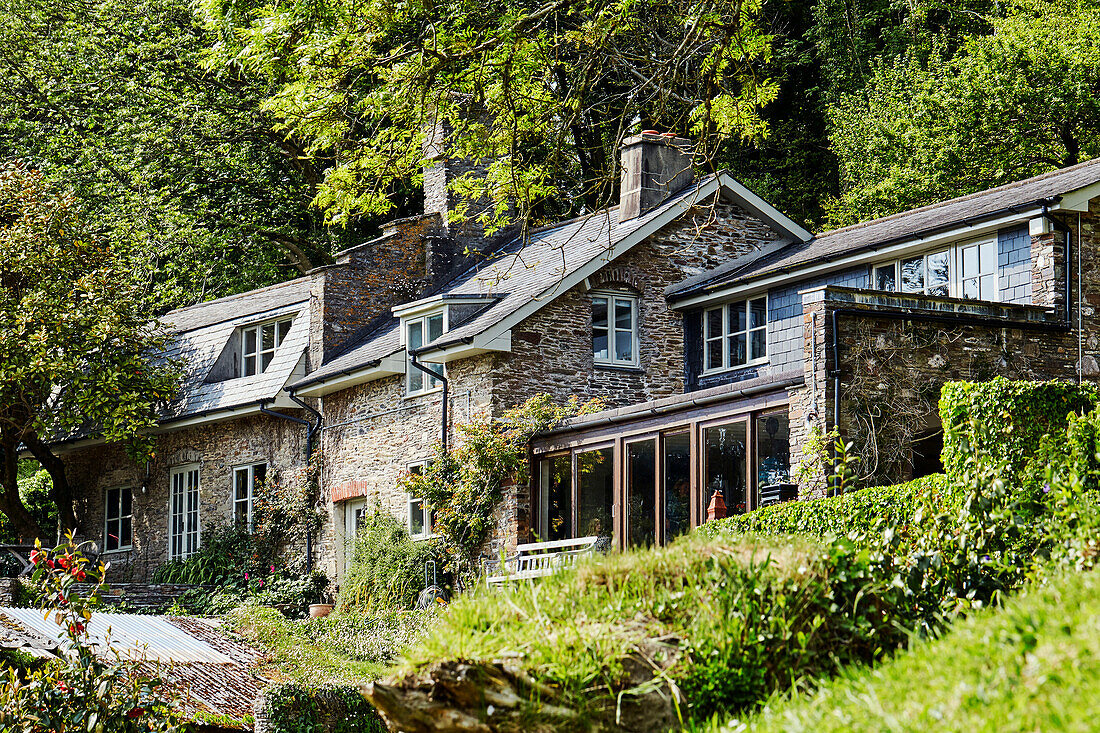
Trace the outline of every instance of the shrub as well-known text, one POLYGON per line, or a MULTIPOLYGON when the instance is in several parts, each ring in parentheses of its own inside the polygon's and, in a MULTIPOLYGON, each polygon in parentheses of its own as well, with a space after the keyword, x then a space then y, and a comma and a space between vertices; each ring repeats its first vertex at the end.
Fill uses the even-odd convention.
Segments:
POLYGON ((821 538, 831 535, 846 536, 853 532, 870 533, 883 518, 897 528, 908 527, 920 506, 922 497, 928 497, 937 502, 957 503, 956 493, 944 475, 936 474, 898 485, 868 488, 833 497, 783 503, 702 525, 696 532, 713 537, 726 533, 750 533, 764 535, 806 534, 821 538))
POLYGON ((387 728, 375 710, 354 687, 327 686, 312 688, 294 683, 284 683, 266 691, 264 705, 270 733, 386 733, 387 728))
POLYGON ((425 587, 425 564, 434 561, 440 571, 440 582, 446 582, 442 574, 445 557, 439 540, 413 540, 404 524, 379 509, 365 520, 355 540, 352 563, 344 577, 338 601, 339 609, 362 614, 412 608, 419 594, 425 587))
POLYGON ((1025 470, 1045 434, 1063 434, 1069 413, 1083 414, 1093 409, 1100 400, 1100 389, 1095 385, 1056 381, 1046 382, 1012 381, 999 377, 987 382, 953 382, 945 384, 941 392, 940 413, 944 434, 943 464, 948 477, 959 477, 966 473, 966 462, 969 456, 989 465, 1005 464, 1004 481, 1014 487, 1037 488, 1039 476, 1025 470))

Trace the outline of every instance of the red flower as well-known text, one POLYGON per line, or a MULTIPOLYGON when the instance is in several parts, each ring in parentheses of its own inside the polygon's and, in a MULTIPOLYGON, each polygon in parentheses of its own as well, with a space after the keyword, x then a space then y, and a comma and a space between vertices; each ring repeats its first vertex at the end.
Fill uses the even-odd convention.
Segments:
POLYGON ((78 582, 83 582, 86 578, 86 573, 82 570, 78 570, 75 575, 75 577, 78 582))
POLYGON ((135 719, 140 717, 145 714, 145 709, 141 707, 135 707, 126 713, 126 717, 130 719, 135 719))
POLYGON ((68 570, 71 566, 71 560, 69 556, 61 556, 57 561, 57 565, 63 569, 68 570))
POLYGON ((30 553, 29 560, 30 558, 31 563, 36 565, 40 562, 46 557, 45 553, 41 551, 36 549, 30 553))
POLYGON ((59 691, 63 693, 68 693, 72 691, 72 688, 63 681, 59 681, 56 686, 59 691))
POLYGON ((55 563, 53 559, 47 559, 46 562, 47 568, 48 566, 51 570, 55 567, 55 563))

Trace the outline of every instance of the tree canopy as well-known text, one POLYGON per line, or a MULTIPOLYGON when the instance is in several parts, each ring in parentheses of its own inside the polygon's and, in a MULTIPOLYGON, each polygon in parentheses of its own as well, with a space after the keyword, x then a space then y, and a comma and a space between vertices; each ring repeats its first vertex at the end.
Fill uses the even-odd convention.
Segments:
POLYGON ((26 448, 51 475, 53 498, 62 528, 74 527, 73 492, 66 479, 64 466, 48 443, 53 439, 85 430, 110 442, 122 442, 136 459, 149 455, 152 443, 146 432, 155 426, 159 408, 171 396, 178 378, 174 366, 158 361, 167 337, 151 321, 149 297, 109 246, 85 231, 73 196, 51 186, 41 174, 18 165, 6 164, 0 167, 0 490, 0 509, 11 521, 12 531, 20 537, 52 536, 28 511, 19 492, 19 452, 26 448))
POLYGON ((1013 7, 1007 15, 988 17, 992 33, 974 34, 952 53, 945 38, 939 38, 927 59, 912 51, 891 61, 879 60, 863 90, 843 97, 832 110, 832 141, 840 162, 842 194, 831 208, 833 223, 847 224, 991 187, 1070 165, 1100 155, 1100 8, 1087 4, 1069 6, 1041 3, 1013 7))
POLYGON ((652 127, 695 135, 702 163, 727 139, 759 136, 766 130, 759 110, 776 97, 777 86, 758 71, 770 52, 769 39, 757 22, 762 0, 524 0, 391 3, 386 0, 328 0, 277 5, 235 0, 202 0, 200 10, 218 39, 208 59, 211 68, 238 68, 267 80, 273 91, 261 105, 285 133, 307 142, 307 153, 331 155, 334 165, 327 170, 314 201, 332 223, 344 223, 363 215, 388 213, 394 205, 389 192, 401 181, 419 180, 427 142, 448 157, 489 161, 485 175, 468 175, 455 186, 467 200, 491 200, 495 205, 465 212, 492 227, 501 224, 510 203, 529 218, 552 218, 606 204, 617 193, 617 143, 630 132, 652 127))

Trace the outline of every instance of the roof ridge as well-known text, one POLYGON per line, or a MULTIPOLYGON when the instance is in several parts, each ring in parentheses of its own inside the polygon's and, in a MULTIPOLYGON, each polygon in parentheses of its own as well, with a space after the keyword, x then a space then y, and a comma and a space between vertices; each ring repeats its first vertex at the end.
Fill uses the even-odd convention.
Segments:
POLYGON ((248 297, 278 289, 309 280, 309 275, 300 277, 247 291, 193 304, 168 311, 164 314, 163 318, 213 305, 220 304, 248 297))
POLYGON ((982 197, 1012 188, 1041 181, 1056 176, 1083 169, 1093 165, 1100 164, 1100 156, 1071 166, 1053 170, 1027 178, 1009 182, 990 188, 983 189, 948 199, 941 200, 922 206, 838 228, 822 232, 813 238, 818 239, 839 234, 846 233, 870 226, 942 207, 947 205, 982 197))

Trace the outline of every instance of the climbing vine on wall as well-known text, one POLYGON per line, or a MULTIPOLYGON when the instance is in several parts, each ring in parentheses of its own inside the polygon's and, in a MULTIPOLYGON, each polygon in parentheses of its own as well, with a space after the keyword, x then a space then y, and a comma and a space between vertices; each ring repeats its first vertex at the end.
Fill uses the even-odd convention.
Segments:
POLYGON ((503 487, 510 481, 524 486, 529 480, 528 443, 533 434, 551 427, 570 417, 594 412, 604 408, 600 400, 582 401, 574 396, 562 405, 548 395, 540 394, 495 418, 484 414, 478 415, 469 423, 457 425, 458 445, 447 453, 438 447, 434 461, 419 474, 409 474, 402 479, 401 486, 406 491, 425 500, 434 511, 434 531, 443 537, 447 553, 453 565, 473 558, 490 535, 494 509, 503 496, 503 487))

